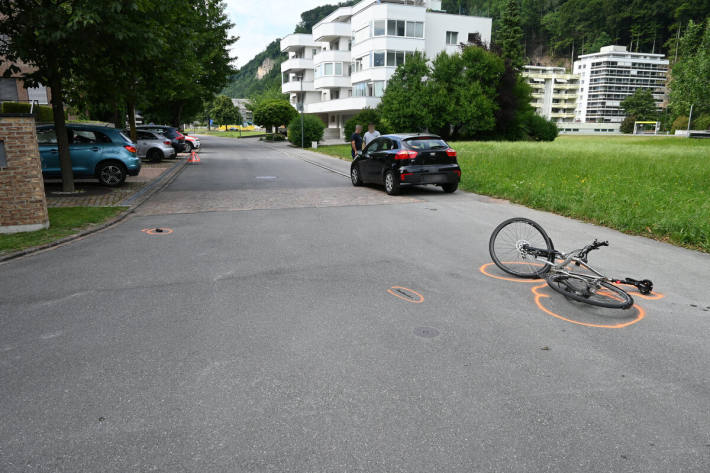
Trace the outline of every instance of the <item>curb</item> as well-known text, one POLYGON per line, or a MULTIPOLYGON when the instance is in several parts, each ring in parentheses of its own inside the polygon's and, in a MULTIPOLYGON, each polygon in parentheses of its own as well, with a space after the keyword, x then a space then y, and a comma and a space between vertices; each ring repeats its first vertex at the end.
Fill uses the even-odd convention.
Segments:
POLYGON ((0 264, 12 260, 35 253, 57 247, 100 231, 104 230, 123 221, 141 205, 156 193, 162 190, 174 181, 187 164, 187 159, 179 161, 165 173, 132 196, 121 202, 128 202, 139 196, 139 200, 115 217, 107 221, 74 234, 45 244, 20 250, 6 255, 0 256, 0 264))

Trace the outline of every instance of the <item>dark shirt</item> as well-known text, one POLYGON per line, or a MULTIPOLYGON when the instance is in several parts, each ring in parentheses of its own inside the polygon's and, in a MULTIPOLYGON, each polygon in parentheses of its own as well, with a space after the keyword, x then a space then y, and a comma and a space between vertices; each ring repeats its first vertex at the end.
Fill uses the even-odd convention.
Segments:
POLYGON ((355 150, 352 149, 352 142, 355 141, 355 146, 356 150, 361 151, 362 149, 363 139, 361 135, 357 133, 353 133, 350 140, 351 144, 351 155, 354 159, 356 152, 355 154, 355 150))

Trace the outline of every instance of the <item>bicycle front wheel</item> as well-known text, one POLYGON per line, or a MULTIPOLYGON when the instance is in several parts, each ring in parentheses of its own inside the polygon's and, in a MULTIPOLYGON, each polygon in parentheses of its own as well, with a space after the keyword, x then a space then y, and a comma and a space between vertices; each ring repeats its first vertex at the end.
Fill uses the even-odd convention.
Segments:
POLYGON ((577 301, 600 307, 619 309, 627 309, 633 306, 634 302, 633 298, 623 290, 609 283, 605 282, 600 283, 601 287, 591 290, 586 280, 579 278, 556 274, 551 274, 546 277, 546 281, 549 287, 563 295, 577 301))
POLYGON ((539 278, 549 271, 550 267, 525 251, 526 247, 548 250, 547 261, 554 262, 554 249, 552 241, 541 226, 532 220, 526 218, 518 217, 509 219, 501 223, 493 232, 489 241, 489 253, 495 264, 502 270, 509 274, 523 278, 539 278))

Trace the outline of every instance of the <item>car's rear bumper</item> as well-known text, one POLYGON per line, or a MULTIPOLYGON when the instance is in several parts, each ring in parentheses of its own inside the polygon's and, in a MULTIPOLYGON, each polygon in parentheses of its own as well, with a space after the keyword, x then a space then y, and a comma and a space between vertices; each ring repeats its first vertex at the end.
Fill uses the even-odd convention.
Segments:
POLYGON ((461 171, 458 165, 453 164, 449 165, 434 165, 412 166, 405 166, 400 168, 400 184, 422 185, 427 184, 432 184, 436 185, 457 183, 460 181, 461 171))

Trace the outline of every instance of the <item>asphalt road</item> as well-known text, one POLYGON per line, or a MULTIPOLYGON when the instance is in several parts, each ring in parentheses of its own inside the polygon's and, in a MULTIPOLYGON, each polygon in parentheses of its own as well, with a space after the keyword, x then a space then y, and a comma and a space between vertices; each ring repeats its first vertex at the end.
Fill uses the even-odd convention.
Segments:
POLYGON ((279 145, 204 137, 201 165, 188 167, 171 186, 140 207, 137 215, 114 227, 65 246, 0 265, 0 472, 710 472, 710 256, 463 192, 447 195, 434 188, 411 189, 398 199, 385 196, 381 189, 352 187, 347 178, 307 162, 304 158, 347 173, 348 163, 279 145), (517 215, 533 217, 547 229, 559 249, 577 248, 597 237, 612 244, 590 256, 593 263, 614 275, 651 278, 664 298, 638 301, 638 308, 620 313, 579 306, 544 288, 536 289, 542 309, 535 305, 534 285, 492 278, 479 271, 489 260, 486 241, 501 220, 517 215), (142 231, 156 227, 169 229, 155 236, 142 231))

